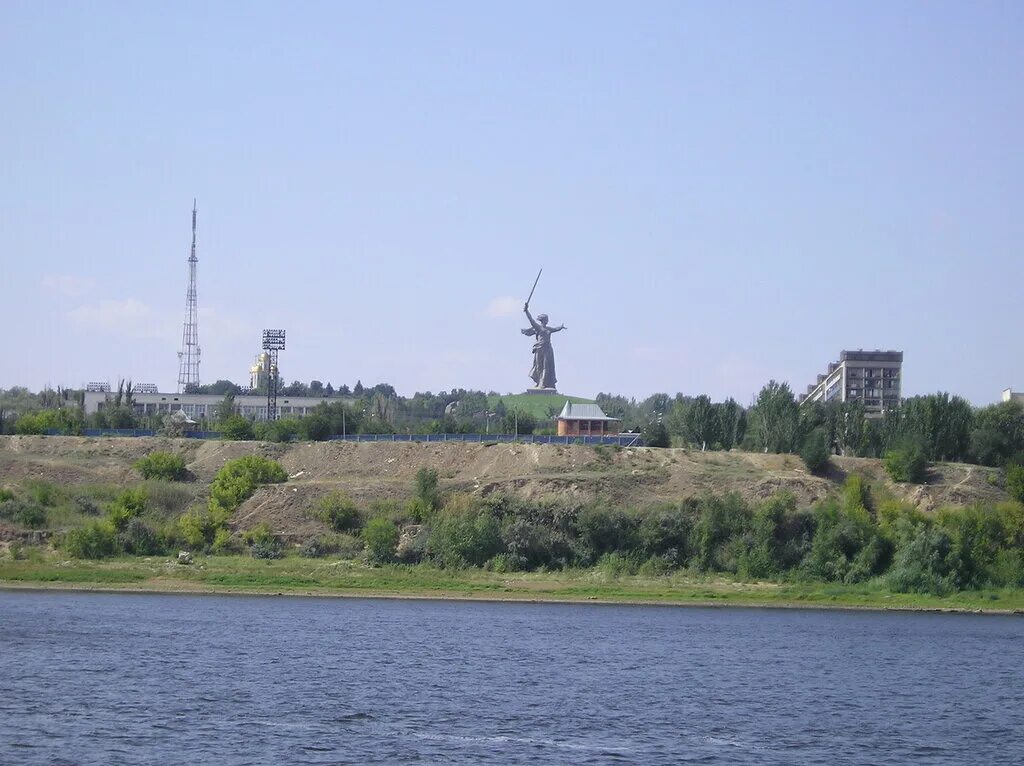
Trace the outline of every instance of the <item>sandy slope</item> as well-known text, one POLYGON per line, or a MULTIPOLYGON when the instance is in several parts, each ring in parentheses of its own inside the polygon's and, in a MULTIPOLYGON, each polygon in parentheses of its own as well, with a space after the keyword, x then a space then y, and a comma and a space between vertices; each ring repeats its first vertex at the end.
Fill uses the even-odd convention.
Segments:
POLYGON ((65 485, 100 483, 128 484, 139 478, 130 465, 141 456, 160 449, 183 454, 197 484, 206 485, 226 460, 255 453, 278 459, 292 477, 286 485, 263 488, 237 511, 232 525, 244 529, 264 520, 280 531, 302 536, 322 529, 319 523, 305 518, 304 511, 330 490, 343 489, 361 504, 377 499, 405 500, 409 496, 416 471, 424 466, 438 470, 443 488, 482 494, 509 490, 527 497, 586 501, 599 498, 626 505, 676 500, 704 493, 736 492, 753 501, 783 490, 793 493, 802 504, 825 498, 850 473, 860 473, 887 484, 893 493, 929 510, 942 505, 1006 499, 994 482, 997 471, 977 466, 943 464, 933 468, 929 484, 904 486, 888 484, 879 460, 852 458, 833 458, 834 469, 826 479, 810 476, 796 456, 637 448, 621 449, 558 445, 439 443, 297 443, 288 445, 161 438, 107 438, 0 436, 0 485, 35 478, 65 485))

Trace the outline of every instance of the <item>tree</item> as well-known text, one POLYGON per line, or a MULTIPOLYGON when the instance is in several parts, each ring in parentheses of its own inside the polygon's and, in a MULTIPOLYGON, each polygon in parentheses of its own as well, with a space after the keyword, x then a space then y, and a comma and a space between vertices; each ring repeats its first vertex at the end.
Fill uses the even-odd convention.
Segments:
POLYGON ((719 439, 723 449, 729 450, 740 443, 744 436, 746 428, 746 416, 742 407, 734 399, 730 398, 716 405, 719 428, 719 439))
POLYGON ((830 407, 832 440, 841 456, 860 455, 865 450, 867 439, 867 424, 863 404, 859 402, 844 402, 830 407))
POLYGON ((719 426, 717 415, 709 397, 705 394, 695 398, 687 409, 685 419, 685 427, 688 440, 701 447, 703 451, 718 438, 719 426))
POLYGON ((251 440, 255 437, 252 422, 240 415, 232 415, 221 422, 220 430, 223 438, 231 440, 251 440))
POLYGON ((815 475, 823 475, 827 470, 829 463, 829 452, 825 432, 821 429, 815 429, 804 442, 800 452, 800 456, 808 470, 815 475))
POLYGON ((361 380, 357 380, 356 384, 352 390, 353 395, 358 398, 363 396, 364 390, 361 380))
POLYGON ((300 381, 295 380, 291 384, 280 389, 279 393, 284 396, 299 397, 304 397, 309 396, 309 391, 306 385, 300 381))
POLYGON ((536 421, 532 414, 524 411, 516 410, 507 411, 503 421, 503 429, 506 433, 510 433, 526 435, 534 433, 536 425, 536 421))
POLYGON ((753 408, 751 418, 757 444, 766 452, 791 452, 795 445, 798 423, 798 408, 789 385, 771 380, 760 392, 753 408))
POLYGON ((214 383, 198 386, 195 391, 197 393, 215 395, 237 395, 241 390, 240 386, 229 380, 220 379, 214 383))
POLYGON ((889 422, 884 424, 884 449, 892 449, 909 439, 919 442, 928 460, 963 460, 969 453, 971 431, 974 425, 974 413, 968 402, 960 397, 942 392, 908 399, 896 411, 886 417, 889 422))
POLYGON ((671 446, 671 438, 668 430, 662 421, 658 419, 647 424, 642 431, 642 435, 645 445, 649 447, 653 447, 666 448, 671 446))
POLYGON ((920 445, 913 441, 901 447, 887 452, 883 461, 885 469, 893 481, 901 483, 922 483, 926 480, 928 462, 925 452, 920 445))
POLYGON ((312 380, 308 387, 308 393, 312 396, 319 396, 323 395, 324 391, 324 386, 322 381, 316 380, 312 380))
POLYGON ((432 511, 440 506, 439 478, 437 470, 424 467, 420 467, 415 476, 415 496, 423 505, 427 511, 432 511))
POLYGON ((1024 466, 1016 465, 1007 466, 1006 477, 1006 489, 1011 498, 1019 502, 1024 503, 1024 466))
POLYGON ((984 465, 1001 466, 1012 460, 1024 460, 1024 408, 1017 402, 1009 401, 989 406, 975 412, 975 426, 970 435, 970 451, 973 459, 984 465))
POLYGON ((215 410, 215 420, 220 423, 224 423, 235 414, 234 393, 228 391, 220 404, 218 404, 215 410))

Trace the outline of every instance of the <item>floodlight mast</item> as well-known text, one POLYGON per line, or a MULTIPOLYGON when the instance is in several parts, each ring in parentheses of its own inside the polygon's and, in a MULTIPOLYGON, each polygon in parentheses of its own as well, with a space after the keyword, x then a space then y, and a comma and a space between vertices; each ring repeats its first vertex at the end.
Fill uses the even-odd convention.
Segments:
POLYGON ((267 421, 273 421, 277 420, 278 356, 278 352, 285 349, 285 330, 264 329, 262 347, 266 354, 267 404, 267 421))

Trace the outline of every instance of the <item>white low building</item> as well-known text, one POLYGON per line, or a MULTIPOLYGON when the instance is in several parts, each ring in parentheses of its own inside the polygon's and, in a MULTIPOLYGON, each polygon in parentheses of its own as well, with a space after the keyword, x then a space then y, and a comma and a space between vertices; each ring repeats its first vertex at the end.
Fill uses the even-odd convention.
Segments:
MULTIPOLYGON (((168 414, 181 411, 190 418, 197 421, 204 419, 210 421, 216 418, 217 410, 224 400, 224 395, 206 394, 158 393, 132 393, 132 404, 134 412, 141 415, 168 414)), ((279 395, 277 399, 278 418, 298 417, 310 414, 321 404, 327 402, 343 402, 350 405, 351 399, 319 397, 291 397, 279 395)), ((265 420, 267 415, 267 399, 265 395, 253 395, 241 394, 234 397, 235 412, 250 419, 265 420)), ((84 405, 86 416, 101 411, 112 404, 113 395, 105 392, 86 391, 84 405)))

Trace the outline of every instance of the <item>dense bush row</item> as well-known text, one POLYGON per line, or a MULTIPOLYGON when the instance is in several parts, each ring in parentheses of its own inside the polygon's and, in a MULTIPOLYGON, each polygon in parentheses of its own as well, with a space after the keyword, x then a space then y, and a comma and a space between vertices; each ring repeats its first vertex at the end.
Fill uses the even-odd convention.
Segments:
MULTIPOLYGON (((711 496, 631 511, 599 504, 579 507, 556 503, 536 503, 505 495, 481 499, 455 494, 417 526, 402 525, 409 516, 395 508, 389 515, 355 515, 351 501, 345 499, 344 530, 360 531, 370 561, 427 561, 442 567, 479 566, 501 571, 595 567, 614 573, 659 574, 683 568, 698 572, 724 572, 747 578, 801 578, 853 584, 873 580, 895 590, 944 594, 955 590, 1024 585, 1024 506, 1017 502, 946 510, 926 515, 891 500, 876 507, 865 481, 855 475, 848 480, 840 496, 811 508, 799 508, 791 496, 782 495, 752 506, 735 495, 711 496), (406 539, 411 529, 419 541, 406 539)), ((303 555, 323 555, 332 551, 329 539, 312 540, 303 555)), ((339 505, 337 496, 326 505, 339 505)))

